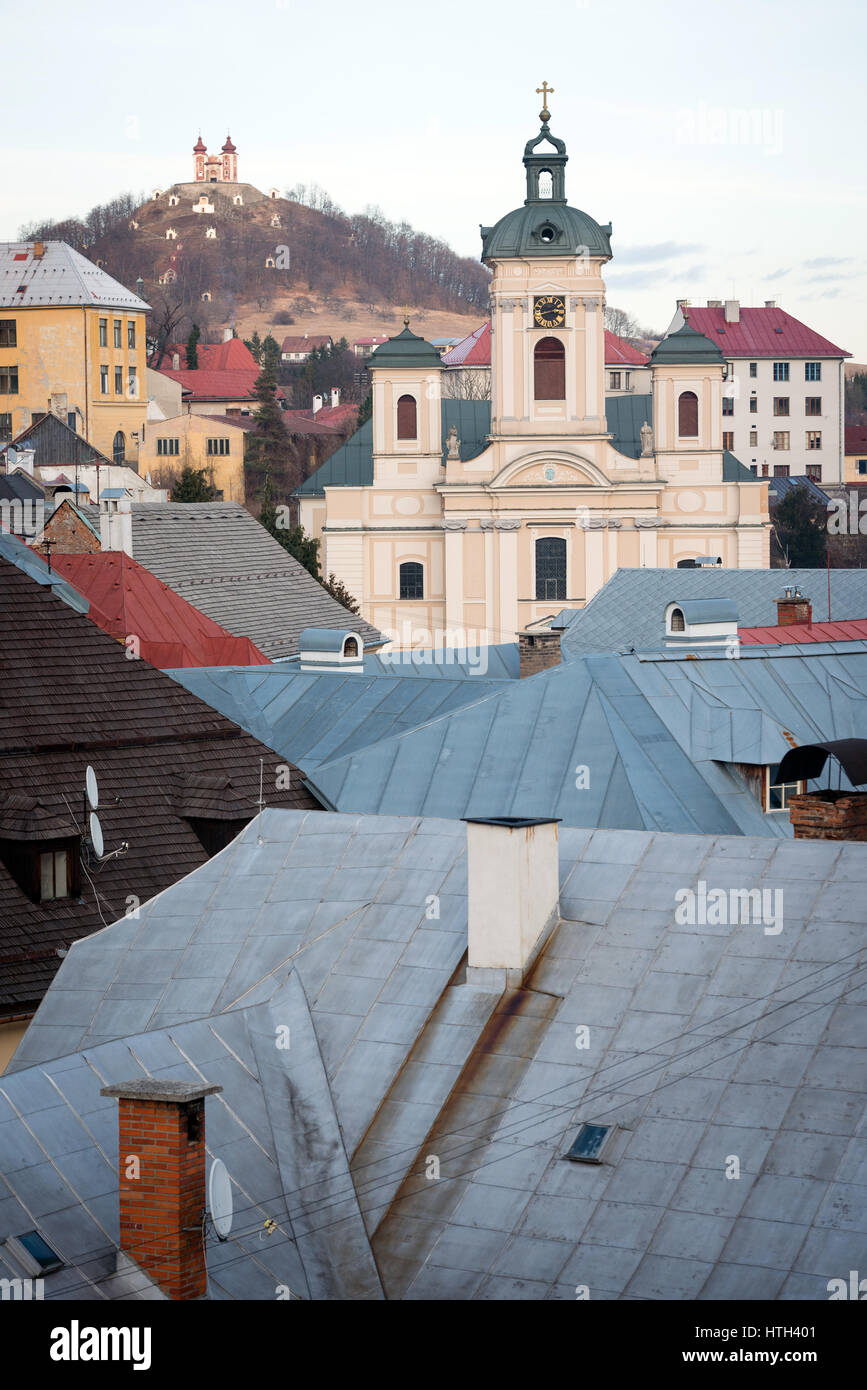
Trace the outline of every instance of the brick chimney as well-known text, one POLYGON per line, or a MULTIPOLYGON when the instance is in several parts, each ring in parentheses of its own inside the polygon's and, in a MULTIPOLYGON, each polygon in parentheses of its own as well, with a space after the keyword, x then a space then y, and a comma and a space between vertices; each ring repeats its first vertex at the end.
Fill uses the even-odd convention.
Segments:
POLYGON ((468 983, 484 986, 519 988, 539 953, 559 910, 558 842, 557 818, 467 818, 468 896, 468 983))
POLYGON ((202 1227, 206 1191, 205 1168, 205 1096, 222 1091, 222 1086, 147 1078, 104 1087, 99 1094, 119 1099, 119 1176, 120 1248, 174 1301, 202 1298, 208 1286, 202 1227))
POLYGON ((812 608, 809 599, 803 595, 798 587, 787 586, 784 590, 784 595, 776 600, 778 613, 777 620, 777 626, 785 626, 807 624, 812 624, 812 608))
POLYGON ((805 793, 789 796, 788 803, 794 838, 867 841, 867 793, 855 791, 840 791, 826 790, 813 793, 805 793))
POLYGON ((561 664, 561 640, 562 628, 540 628, 518 631, 519 653, 519 675, 521 679, 561 664))

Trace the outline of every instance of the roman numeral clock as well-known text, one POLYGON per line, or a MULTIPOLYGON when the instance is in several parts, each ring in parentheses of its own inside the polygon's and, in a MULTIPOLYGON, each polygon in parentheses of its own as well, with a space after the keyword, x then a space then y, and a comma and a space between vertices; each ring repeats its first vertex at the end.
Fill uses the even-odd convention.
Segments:
POLYGON ((563 296, 557 295, 534 296, 533 309, 534 322, 541 328, 552 328, 561 327, 565 321, 565 301, 563 296))

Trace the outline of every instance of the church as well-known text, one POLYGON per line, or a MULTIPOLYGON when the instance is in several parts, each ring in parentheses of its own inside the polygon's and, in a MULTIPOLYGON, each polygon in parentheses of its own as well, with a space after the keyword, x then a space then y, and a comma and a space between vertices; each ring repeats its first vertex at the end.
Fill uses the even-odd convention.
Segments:
POLYGON ((612 257, 611 228, 566 203, 566 146, 550 129, 546 103, 540 133, 524 147, 526 195, 523 205, 481 230, 483 262, 491 269, 491 400, 458 400, 443 396, 443 361, 434 347, 409 329, 380 345, 369 359, 373 404, 372 418, 296 491, 300 522, 308 533, 321 538, 323 572, 336 574, 359 601, 364 617, 401 647, 424 643, 451 646, 514 641, 517 632, 565 608, 583 607, 618 568, 672 567, 683 560, 714 556, 727 568, 769 567, 768 488, 722 446, 722 403, 726 365, 719 348, 687 323, 660 343, 651 356, 651 393, 605 397, 603 268, 612 257))
POLYGON ((238 157, 236 149, 228 133, 220 154, 209 154, 200 134, 193 149, 194 159, 194 182, 219 183, 238 183, 238 157))

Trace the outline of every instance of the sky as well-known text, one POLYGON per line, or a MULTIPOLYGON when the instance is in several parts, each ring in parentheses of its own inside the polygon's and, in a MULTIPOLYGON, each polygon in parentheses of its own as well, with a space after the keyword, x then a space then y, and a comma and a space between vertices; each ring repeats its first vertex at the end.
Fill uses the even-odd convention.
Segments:
POLYGON ((32 6, 0 0, 4 51, 34 56, 14 77, 16 99, 4 105, 0 239, 14 240, 22 224, 83 213, 122 192, 143 192, 191 178, 193 145, 200 130, 210 151, 218 150, 229 129, 239 152, 239 178, 263 189, 317 183, 348 213, 376 204, 387 216, 446 239, 460 254, 479 255, 479 224, 489 225, 524 200, 523 145, 538 132, 539 85, 550 84, 551 130, 567 143, 567 200, 613 228, 606 298, 658 332, 668 327, 678 299, 737 298, 745 305, 772 300, 867 363, 863 59, 867 34, 867 6, 854 0, 729 0, 725 6, 690 0, 501 0, 495 5, 477 0, 331 0, 320 8, 298 0, 180 3, 167 10, 88 0, 77 6, 47 0, 39 7, 37 48, 32 6))

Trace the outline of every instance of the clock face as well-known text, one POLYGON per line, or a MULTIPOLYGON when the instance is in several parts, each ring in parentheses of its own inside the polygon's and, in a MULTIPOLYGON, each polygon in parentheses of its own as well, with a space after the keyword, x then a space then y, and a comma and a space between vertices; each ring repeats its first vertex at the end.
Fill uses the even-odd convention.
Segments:
POLYGON ((534 303, 534 319, 537 325, 544 328, 561 327, 565 321, 565 302, 563 296, 556 295, 535 296, 534 303))

